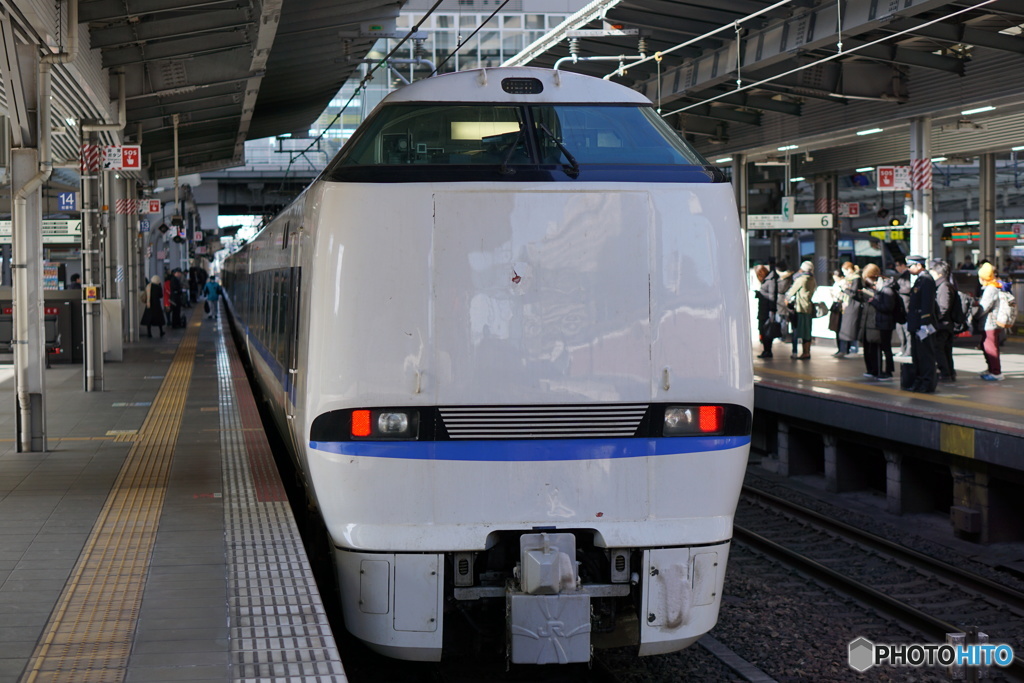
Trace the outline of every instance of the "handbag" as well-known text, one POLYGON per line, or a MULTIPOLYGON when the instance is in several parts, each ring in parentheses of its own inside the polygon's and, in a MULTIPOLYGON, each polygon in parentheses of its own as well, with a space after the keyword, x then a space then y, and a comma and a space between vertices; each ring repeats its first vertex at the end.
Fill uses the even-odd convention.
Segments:
POLYGON ((204 310, 206 314, 210 314, 210 306, 209 301, 204 301, 204 310))
POLYGON ((782 332, 781 323, 772 316, 770 316, 764 324, 762 334, 763 337, 772 339, 779 338, 782 332))
POLYGON ((822 317, 829 313, 829 309, 824 303, 820 302, 814 302, 814 317, 817 318, 822 317))

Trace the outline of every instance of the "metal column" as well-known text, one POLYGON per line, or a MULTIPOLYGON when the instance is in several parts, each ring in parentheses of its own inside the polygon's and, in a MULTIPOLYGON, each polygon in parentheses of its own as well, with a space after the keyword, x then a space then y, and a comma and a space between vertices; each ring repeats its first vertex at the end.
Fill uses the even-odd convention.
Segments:
MULTIPOLYGON (((139 324, 141 313, 138 306, 141 280, 141 274, 139 268, 139 212, 128 213, 127 219, 126 234, 127 261, 125 265, 126 298, 124 306, 125 312, 125 339, 129 342, 136 342, 139 338, 139 324)), ((131 179, 123 179, 126 189, 126 193, 130 206, 137 206, 138 200, 137 183, 131 179)))
POLYGON ((996 194, 995 189, 995 155, 991 153, 978 155, 979 169, 979 226, 980 248, 979 262, 986 258, 998 266, 996 244, 995 213, 996 194))
MULTIPOLYGON (((837 269, 836 256, 833 246, 836 242, 833 238, 833 230, 818 229, 814 231, 814 237, 815 251, 813 260, 815 267, 815 278, 819 286, 826 286, 831 283, 830 274, 833 270, 837 269)), ((816 213, 833 213, 834 230, 839 230, 838 221, 835 216, 838 205, 837 192, 837 182, 834 176, 814 178, 815 209, 816 213)))
MULTIPOLYGON (((14 202, 12 274, 13 280, 15 386, 18 410, 17 416, 18 452, 41 452, 46 450, 44 381, 45 354, 43 320, 43 256, 42 237, 41 186, 27 193, 24 202, 14 202)), ((40 167, 38 149, 15 149, 11 151, 12 187, 16 192, 24 187, 37 173, 40 167)))
POLYGON ((747 226, 749 179, 746 158, 745 154, 734 154, 732 165, 732 181, 738 212, 745 253, 744 264, 750 266, 749 232, 747 226))
MULTIPOLYGON (((91 170, 82 174, 82 203, 83 239, 82 254, 84 290, 83 303, 84 340, 83 357, 83 386, 85 391, 102 391, 103 387, 102 290, 100 282, 103 276, 102 268, 100 264, 100 252, 98 195, 99 171, 91 170), (90 298, 89 293, 97 290, 97 296, 90 298)), ((97 144, 95 135, 90 135, 90 144, 97 144)))
MULTIPOLYGON (((910 154, 912 167, 919 170, 924 164, 927 171, 927 182, 922 182, 916 169, 912 176, 914 189, 912 191, 912 215, 908 217, 911 229, 910 242, 910 252, 930 258, 936 253, 934 242, 936 238, 933 234, 933 207, 931 179, 931 117, 915 117, 910 120, 910 154)), ((940 231, 938 238, 942 237, 940 231)))

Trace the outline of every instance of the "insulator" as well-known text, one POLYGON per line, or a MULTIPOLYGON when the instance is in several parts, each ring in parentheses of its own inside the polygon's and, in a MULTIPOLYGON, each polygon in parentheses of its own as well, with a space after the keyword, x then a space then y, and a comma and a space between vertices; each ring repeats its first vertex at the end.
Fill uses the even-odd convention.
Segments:
POLYGON ((579 55, 580 51, 579 44, 579 39, 575 37, 569 39, 569 55, 579 55))
POLYGON ((638 41, 638 52, 641 54, 647 54, 647 42, 645 37, 640 37, 638 41))
POLYGON ((426 57, 427 52, 424 46, 424 39, 414 39, 414 47, 413 54, 415 58, 422 58, 426 57))

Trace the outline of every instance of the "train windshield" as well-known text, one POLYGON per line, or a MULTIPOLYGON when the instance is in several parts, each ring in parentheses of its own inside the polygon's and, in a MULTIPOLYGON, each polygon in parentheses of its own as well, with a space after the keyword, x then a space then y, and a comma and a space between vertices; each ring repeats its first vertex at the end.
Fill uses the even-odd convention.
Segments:
POLYGON ((509 170, 515 167, 560 164, 571 166, 575 174, 587 165, 704 166, 708 163, 649 107, 630 105, 582 105, 572 104, 539 106, 398 104, 383 107, 350 142, 330 166, 487 165, 509 170))

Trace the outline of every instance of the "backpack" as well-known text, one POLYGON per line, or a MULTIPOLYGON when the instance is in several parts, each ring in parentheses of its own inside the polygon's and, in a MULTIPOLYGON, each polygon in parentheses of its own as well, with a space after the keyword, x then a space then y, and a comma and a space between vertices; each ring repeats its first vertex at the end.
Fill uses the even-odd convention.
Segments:
POLYGON ((973 297, 963 292, 956 291, 958 299, 950 306, 949 313, 951 326, 953 335, 958 335, 971 329, 971 319, 973 315, 973 297))
POLYGON ((1013 328, 1015 324, 1017 313, 1016 300, 1012 293, 1000 289, 997 293, 997 303, 992 312, 993 318, 996 325, 1001 328, 1013 328))
POLYGON ((907 324, 907 312, 902 297, 892 289, 895 295, 894 298, 893 316, 896 324, 907 324))

